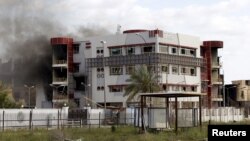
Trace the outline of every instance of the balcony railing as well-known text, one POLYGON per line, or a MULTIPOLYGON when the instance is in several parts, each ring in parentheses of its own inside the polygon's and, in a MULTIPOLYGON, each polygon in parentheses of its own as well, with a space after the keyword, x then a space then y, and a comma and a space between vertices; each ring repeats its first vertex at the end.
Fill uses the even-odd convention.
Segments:
POLYGON ((65 77, 56 77, 58 78, 54 78, 53 81, 54 82, 63 82, 67 81, 67 78, 65 77))
POLYGON ((55 64, 67 64, 67 60, 56 60, 52 63, 55 64))
POLYGON ((212 79, 212 84, 216 85, 220 85, 224 83, 223 82, 222 79, 212 79))
POLYGON ((216 63, 212 64, 212 66, 213 69, 217 69, 221 68, 221 64, 219 63, 216 63))
POLYGON ((55 94, 54 96, 53 94, 53 100, 51 101, 56 102, 64 102, 68 101, 68 96, 66 95, 55 94))
POLYGON ((223 101, 223 96, 222 95, 218 95, 216 96, 212 96, 212 101, 223 101))

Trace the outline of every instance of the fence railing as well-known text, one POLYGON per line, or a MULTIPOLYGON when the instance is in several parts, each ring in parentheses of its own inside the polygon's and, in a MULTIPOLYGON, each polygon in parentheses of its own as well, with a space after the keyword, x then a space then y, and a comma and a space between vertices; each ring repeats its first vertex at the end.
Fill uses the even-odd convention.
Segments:
MULTIPOLYGON (((9 120, 5 119, 1 124, 2 124, 0 127, 1 131, 3 131, 7 129, 27 129, 32 130, 36 128, 43 128, 52 129, 50 128, 58 129, 69 128, 73 127, 77 127, 82 128, 80 127, 90 128, 107 126, 116 125, 125 125, 125 123, 121 123, 117 118, 116 120, 118 121, 104 123, 105 119, 101 118, 97 118, 99 119, 76 119, 72 120, 66 119, 52 119, 48 120, 44 119, 26 120, 22 120, 24 121, 22 122, 27 124, 19 125, 15 125, 16 122, 18 122, 18 120, 9 120)), ((119 119, 122 120, 129 120, 127 119, 119 119)), ((133 119, 128 119, 131 120, 135 120, 133 119)), ((126 125, 128 125, 127 123, 126 125)))
POLYGON ((63 119, 67 119, 68 117, 68 107, 64 107, 61 109, 0 109, 0 128, 3 132, 5 129, 18 128, 26 128, 31 129, 34 127, 55 127, 59 128, 60 125, 65 124, 63 119))
MULTIPOLYGON (((114 125, 132 125, 137 127, 141 127, 141 123, 142 119, 141 114, 141 108, 129 108, 118 112, 110 110, 99 109, 92 109, 84 110, 80 113, 76 111, 72 112, 69 112, 68 109, 0 109, 0 131, 4 131, 5 129, 20 128, 25 128, 31 130, 35 128, 59 128, 57 129, 72 127, 87 127, 87 128, 107 126, 114 125)), ((165 108, 145 108, 143 117, 144 125, 150 128, 170 128, 174 127, 175 119, 175 109, 170 109, 166 110, 165 108)), ((244 109, 239 109, 232 107, 220 107, 222 108, 210 109, 202 109, 202 122, 211 121, 225 122, 234 121, 240 121, 244 119, 244 109)), ((178 109, 178 125, 184 127, 197 126, 199 120, 199 109, 195 108, 193 109, 178 109)))
POLYGON ((220 107, 222 108, 208 109, 203 109, 202 112, 202 120, 203 122, 210 121, 225 122, 236 121, 240 121, 244 120, 245 116, 244 118, 244 110, 243 108, 227 107, 220 107))
POLYGON ((59 129, 73 127, 86 127, 90 128, 94 127, 98 127, 114 125, 121 125, 128 124, 133 125, 134 121, 134 117, 132 115, 131 117, 129 113, 124 112, 120 112, 116 114, 112 115, 109 113, 106 113, 105 117, 104 114, 103 109, 93 109, 90 111, 85 115, 83 113, 79 118, 79 113, 75 113, 76 115, 77 116, 72 115, 68 115, 68 111, 65 111, 61 109, 49 109, 45 110, 31 109, 16 109, 10 110, 12 109, 1 110, 0 108, 0 131, 3 131, 7 129, 19 129, 23 128, 31 130, 35 128, 55 128, 59 129))

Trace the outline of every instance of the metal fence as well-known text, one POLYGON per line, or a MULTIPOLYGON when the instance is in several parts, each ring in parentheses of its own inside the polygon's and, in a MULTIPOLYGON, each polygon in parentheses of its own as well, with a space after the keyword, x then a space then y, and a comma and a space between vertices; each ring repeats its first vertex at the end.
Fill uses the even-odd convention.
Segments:
POLYGON ((122 111, 116 112, 112 110, 108 109, 104 112, 104 109, 71 109, 69 110, 65 108, 63 109, 0 109, 0 130, 3 131, 7 129, 19 129, 23 128, 31 130, 35 128, 55 128, 62 129, 60 128, 81 127, 88 127, 88 128, 105 126, 114 125, 129 125, 127 124, 133 125, 134 119, 133 110, 129 109, 126 109, 122 111))
POLYGON ((208 121, 226 122, 235 121, 241 121, 245 119, 244 108, 227 107, 221 107, 219 108, 207 109, 203 109, 202 114, 202 118, 203 122, 208 121))
MULTIPOLYGON (((138 127, 141 127, 141 123, 142 119, 141 114, 141 110, 138 106, 134 108, 127 108, 122 110, 118 110, 106 109, 106 111, 103 109, 93 109, 89 108, 85 109, 70 109, 66 108, 60 109, 0 109, 0 130, 3 131, 7 129, 25 128, 31 130, 35 128, 61 128, 80 127, 93 128, 114 125, 130 125, 138 127)), ((168 128, 174 128, 175 122, 175 109, 169 109, 156 107, 152 108, 145 108, 143 117, 144 125, 149 128, 155 128, 159 129, 168 128)), ((202 123, 210 120, 217 121, 225 122, 234 121, 240 121, 244 119, 244 110, 231 107, 224 107, 226 108, 208 109, 202 109, 202 123)), ((190 127, 197 126, 199 121, 199 111, 196 107, 192 109, 178 109, 178 127, 190 127)))
POLYGON ((22 128, 28 128, 30 129, 34 127, 49 127, 47 128, 54 127, 58 127, 65 124, 65 120, 62 119, 68 119, 68 107, 65 107, 61 109, 0 109, 0 127, 2 130, 3 132, 5 129, 22 128))

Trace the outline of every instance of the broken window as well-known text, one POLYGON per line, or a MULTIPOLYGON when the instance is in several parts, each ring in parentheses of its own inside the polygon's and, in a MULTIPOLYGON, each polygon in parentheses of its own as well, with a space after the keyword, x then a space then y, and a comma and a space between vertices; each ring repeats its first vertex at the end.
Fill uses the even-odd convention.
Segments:
POLYGON ((123 68, 121 67, 110 67, 110 75, 122 75, 123 73, 123 68))

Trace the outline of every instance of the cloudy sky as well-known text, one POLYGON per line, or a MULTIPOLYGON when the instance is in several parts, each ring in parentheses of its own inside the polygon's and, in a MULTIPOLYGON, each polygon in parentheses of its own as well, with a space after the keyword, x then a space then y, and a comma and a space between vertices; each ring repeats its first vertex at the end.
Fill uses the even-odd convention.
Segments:
MULTIPOLYGON (((246 79, 250 79, 250 66, 248 62, 250 59, 250 40, 248 39, 250 36, 250 0, 164 0, 125 0, 121 1, 115 0, 36 0, 32 1, 26 0, 20 0, 17 5, 16 0, 2 0, 0 3, 0 7, 2 12, 2 16, 11 16, 13 21, 13 15, 18 15, 19 13, 16 9, 25 9, 25 18, 34 19, 34 17, 41 17, 60 24, 60 28, 67 33, 73 33, 78 31, 80 26, 91 28, 99 27, 105 29, 111 33, 115 33, 118 24, 122 26, 122 30, 137 28, 146 29, 154 29, 156 28, 171 32, 188 34, 198 36, 203 40, 220 40, 224 41, 224 48, 220 51, 226 83, 229 83, 233 80, 246 79)), ((37 20, 32 20, 29 31, 33 30, 37 20)), ((49 35, 56 36, 55 32, 48 32, 49 35)), ((2 26, 0 29, 0 34, 5 34, 1 30, 2 26)), ((63 35, 63 32, 58 34, 63 35)))

